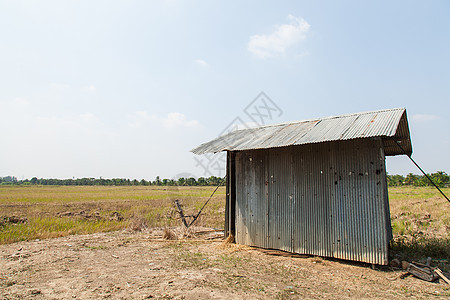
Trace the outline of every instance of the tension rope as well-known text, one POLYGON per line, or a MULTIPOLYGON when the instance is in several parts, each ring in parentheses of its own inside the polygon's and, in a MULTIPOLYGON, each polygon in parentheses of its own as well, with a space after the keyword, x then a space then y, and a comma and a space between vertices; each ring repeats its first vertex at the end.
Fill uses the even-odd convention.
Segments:
POLYGON ((415 165, 426 177, 439 192, 443 195, 446 200, 450 202, 450 200, 444 193, 434 182, 424 171, 415 161, 411 156, 411 154, 408 154, 404 148, 393 138, 395 137, 391 137, 395 144, 402 150, 404 154, 408 156, 408 157, 415 165))

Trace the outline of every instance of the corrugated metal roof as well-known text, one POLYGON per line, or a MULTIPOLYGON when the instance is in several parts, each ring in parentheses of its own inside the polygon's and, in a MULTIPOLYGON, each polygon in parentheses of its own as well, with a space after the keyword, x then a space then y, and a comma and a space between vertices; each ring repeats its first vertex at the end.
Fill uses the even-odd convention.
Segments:
POLYGON ((397 142, 399 142, 406 151, 409 156, 412 152, 412 148, 410 138, 408 125, 405 108, 398 108, 330 117, 318 119, 285 123, 233 131, 225 135, 219 137, 209 142, 202 144, 191 151, 196 154, 215 153, 223 151, 238 151, 254 149, 262 149, 291 146, 342 140, 347 140, 376 137, 382 137, 384 143, 386 155, 395 155, 404 154, 391 138, 394 137, 397 142))

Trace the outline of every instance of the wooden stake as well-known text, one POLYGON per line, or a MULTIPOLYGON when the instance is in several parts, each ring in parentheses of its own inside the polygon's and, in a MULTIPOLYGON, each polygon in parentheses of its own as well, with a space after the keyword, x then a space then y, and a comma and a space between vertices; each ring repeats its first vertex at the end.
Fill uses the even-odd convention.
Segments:
POLYGON ((187 229, 188 227, 189 229, 189 226, 186 220, 184 213, 180 204, 178 200, 176 200, 174 201, 177 207, 178 213, 179 213, 183 223, 187 229))

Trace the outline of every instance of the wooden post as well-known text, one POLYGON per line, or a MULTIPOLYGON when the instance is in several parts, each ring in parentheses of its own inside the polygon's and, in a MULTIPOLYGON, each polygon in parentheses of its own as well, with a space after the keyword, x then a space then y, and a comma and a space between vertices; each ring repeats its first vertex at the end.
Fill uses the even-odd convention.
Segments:
POLYGON ((183 223, 187 229, 189 226, 187 222, 183 211, 181 205, 180 205, 178 200, 175 200, 175 203, 177 207, 178 211, 178 213, 179 213, 183 223))
POLYGON ((230 192, 229 217, 230 227, 229 225, 230 230, 229 234, 233 236, 235 236, 236 226, 236 171, 235 162, 236 152, 231 151, 230 154, 230 177, 228 178, 230 183, 230 192))
POLYGON ((230 222, 229 218, 230 214, 229 210, 230 208, 230 177, 231 179, 230 159, 231 155, 229 151, 227 151, 226 170, 226 193, 225 214, 224 235, 225 239, 226 238, 228 237, 230 230, 230 222))

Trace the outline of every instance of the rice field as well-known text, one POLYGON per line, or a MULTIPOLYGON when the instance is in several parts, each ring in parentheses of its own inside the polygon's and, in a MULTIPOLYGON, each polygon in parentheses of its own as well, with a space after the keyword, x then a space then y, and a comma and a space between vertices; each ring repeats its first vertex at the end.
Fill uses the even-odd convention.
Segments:
MULTIPOLYGON (((184 208, 186 215, 191 215, 198 211, 205 201, 209 198, 215 187, 172 187, 150 186, 0 186, 0 244, 11 243, 24 240, 41 239, 63 236, 73 234, 84 234, 98 232, 112 231, 127 228, 138 230, 148 227, 163 227, 178 226, 180 222, 179 217, 174 205, 174 200, 178 199, 184 208)), ((221 187, 215 194, 197 221, 197 225, 212 227, 222 227, 223 223, 225 199, 225 188, 221 187)))
MULTIPOLYGON (((41 239, 77 234, 111 231, 127 228, 138 230, 148 227, 166 227, 179 226, 181 223, 173 201, 177 199, 182 203, 186 216, 196 213, 212 193, 215 187, 176 187, 154 186, 0 186, 0 245, 24 240, 41 239)), ((450 204, 432 187, 403 187, 389 187, 391 219, 394 236, 391 246, 393 255, 401 259, 422 258, 430 255, 446 261, 450 258, 450 204)), ((220 187, 195 225, 219 228, 223 227, 225 199, 225 187, 220 187)), ((450 195, 450 188, 445 188, 444 192, 450 195)))

